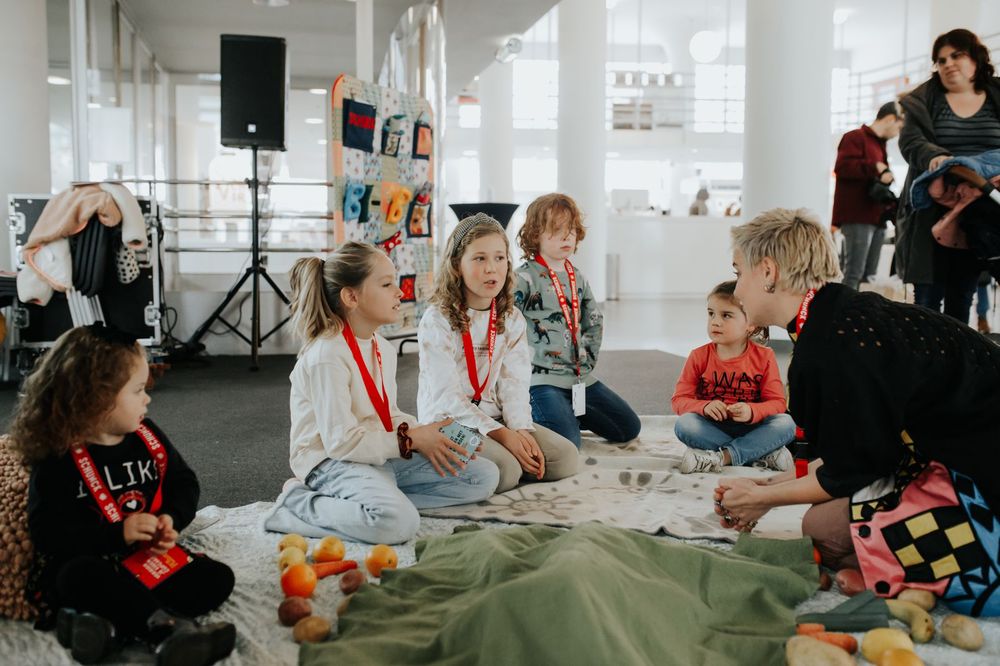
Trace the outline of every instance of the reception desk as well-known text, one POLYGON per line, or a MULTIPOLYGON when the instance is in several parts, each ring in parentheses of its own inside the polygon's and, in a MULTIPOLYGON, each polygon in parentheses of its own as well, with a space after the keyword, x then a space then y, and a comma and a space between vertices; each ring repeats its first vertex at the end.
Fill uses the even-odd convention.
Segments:
POLYGON ((643 298, 697 296, 704 297, 717 283, 733 278, 730 228, 743 222, 741 217, 631 215, 609 213, 607 220, 607 238, 608 254, 618 254, 618 297, 623 298, 643 298))

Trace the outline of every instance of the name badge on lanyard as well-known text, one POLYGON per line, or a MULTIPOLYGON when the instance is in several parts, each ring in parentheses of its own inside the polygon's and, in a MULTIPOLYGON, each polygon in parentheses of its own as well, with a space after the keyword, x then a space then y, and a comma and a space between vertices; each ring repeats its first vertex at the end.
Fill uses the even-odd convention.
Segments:
POLYGON ((567 299, 562 286, 554 271, 540 254, 535 256, 535 260, 547 269, 563 315, 570 333, 575 354, 577 382, 572 386, 572 404, 575 417, 586 415, 586 399, 585 386, 581 374, 578 335, 580 331, 580 313, 579 296, 576 285, 575 271, 571 263, 567 259, 564 264, 567 273, 571 296, 567 299))
MULTIPOLYGON (((148 589, 153 589, 180 569, 194 560, 182 547, 176 545, 162 555, 154 553, 143 546, 122 560, 122 565, 127 569, 148 589)), ((122 522, 124 518, 110 491, 98 472, 93 460, 85 446, 78 445, 71 448, 71 454, 75 464, 87 488, 106 519, 112 523, 122 522)), ((165 448, 148 426, 144 422, 136 432, 147 448, 159 474, 159 484, 149 511, 155 515, 161 507, 163 485, 167 467, 167 456, 165 448)))

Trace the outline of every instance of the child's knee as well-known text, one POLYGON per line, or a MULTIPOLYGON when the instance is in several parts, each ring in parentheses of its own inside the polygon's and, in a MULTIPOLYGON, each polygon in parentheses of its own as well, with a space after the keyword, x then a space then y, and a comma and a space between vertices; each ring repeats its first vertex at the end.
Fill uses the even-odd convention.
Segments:
POLYGON ((369 511, 370 525, 370 531, 366 540, 372 543, 397 544, 406 542, 414 538, 420 526, 420 518, 418 510, 404 495, 398 501, 384 504, 374 511, 369 511))
POLYGON ((790 414, 784 413, 769 416, 765 420, 768 426, 788 435, 790 439, 794 438, 796 425, 790 414))
POLYGON ((674 430, 675 434, 680 441, 687 444, 703 430, 705 425, 705 419, 697 414, 692 412, 688 412, 678 417, 675 423, 674 430))
MULTIPOLYGON (((471 460, 464 471, 463 476, 469 487, 469 501, 482 501, 493 495, 501 484, 502 473, 500 467, 492 461, 479 455, 475 460, 471 460)), ((516 465, 516 460, 513 461, 517 467, 517 478, 520 479, 520 467, 516 465)), ((508 465, 505 460, 504 467, 508 465)))

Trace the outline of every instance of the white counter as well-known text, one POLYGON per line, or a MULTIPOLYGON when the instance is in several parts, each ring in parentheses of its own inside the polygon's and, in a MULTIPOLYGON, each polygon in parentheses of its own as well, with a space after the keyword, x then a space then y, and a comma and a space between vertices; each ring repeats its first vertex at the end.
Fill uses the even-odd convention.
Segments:
POLYGON ((623 215, 609 213, 607 220, 607 236, 608 254, 619 254, 618 298, 648 298, 652 297, 705 296, 718 283, 733 278, 730 228, 743 222, 741 217, 623 215))

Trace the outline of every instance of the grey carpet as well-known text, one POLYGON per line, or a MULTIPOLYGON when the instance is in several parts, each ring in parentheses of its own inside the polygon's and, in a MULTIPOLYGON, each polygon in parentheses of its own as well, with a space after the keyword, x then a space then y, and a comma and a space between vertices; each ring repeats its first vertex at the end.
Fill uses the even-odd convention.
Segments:
MULTIPOLYGON (((200 506, 212 504, 227 507, 274 499, 290 473, 288 465, 288 439, 290 424, 288 401, 288 376, 296 359, 292 356, 262 356, 259 372, 249 372, 247 356, 218 356, 206 358, 203 363, 187 363, 173 367, 156 385, 151 394, 150 416, 162 427, 200 477, 202 490, 200 506)), ((685 359, 659 351, 604 351, 600 357, 596 375, 629 402, 638 414, 670 414, 669 400, 685 359)), ((417 355, 409 352, 400 357, 397 375, 400 408, 410 413, 416 412, 417 355)), ((16 399, 16 389, 12 385, 0 390, 0 414, 4 414, 4 430, 16 399)))

